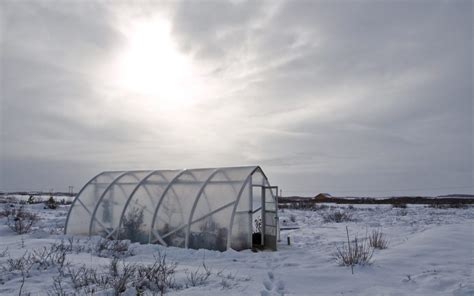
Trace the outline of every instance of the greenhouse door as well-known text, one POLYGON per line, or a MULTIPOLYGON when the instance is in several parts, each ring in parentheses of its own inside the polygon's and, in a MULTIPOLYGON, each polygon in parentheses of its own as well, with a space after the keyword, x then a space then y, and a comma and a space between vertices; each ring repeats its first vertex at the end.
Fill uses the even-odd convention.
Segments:
POLYGON ((278 222, 277 207, 276 198, 277 200, 278 187, 274 186, 263 186, 262 189, 262 232, 264 244, 265 249, 277 250, 278 228, 278 222), (271 191, 274 190, 275 194, 271 191))

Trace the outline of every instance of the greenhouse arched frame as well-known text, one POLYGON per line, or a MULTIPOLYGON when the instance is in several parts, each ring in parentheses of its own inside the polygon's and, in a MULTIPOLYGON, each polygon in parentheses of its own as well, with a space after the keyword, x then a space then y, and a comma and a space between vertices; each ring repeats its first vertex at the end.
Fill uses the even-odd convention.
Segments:
POLYGON ((244 166, 240 167, 209 168, 170 170, 106 171, 97 175, 84 185, 75 198, 68 213, 64 233, 70 235, 98 235, 113 239, 129 239, 134 242, 147 243, 158 243, 162 245, 197 249, 201 248, 225 251, 230 248, 237 250, 248 249, 254 247, 276 250, 279 236, 278 209, 278 188, 270 184, 262 169, 258 166, 244 166))

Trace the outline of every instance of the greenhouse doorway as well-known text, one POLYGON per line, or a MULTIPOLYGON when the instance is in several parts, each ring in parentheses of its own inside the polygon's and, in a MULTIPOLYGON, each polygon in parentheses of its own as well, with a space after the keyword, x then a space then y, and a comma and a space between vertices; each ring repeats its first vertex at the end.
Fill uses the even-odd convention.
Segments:
POLYGON ((256 207, 254 211, 253 210, 256 225, 253 236, 253 247, 260 249, 267 249, 275 251, 277 250, 278 232, 279 234, 278 216, 277 212, 278 208, 277 200, 278 188, 277 186, 271 186, 253 185, 253 194, 254 200, 260 200, 260 206, 256 207))

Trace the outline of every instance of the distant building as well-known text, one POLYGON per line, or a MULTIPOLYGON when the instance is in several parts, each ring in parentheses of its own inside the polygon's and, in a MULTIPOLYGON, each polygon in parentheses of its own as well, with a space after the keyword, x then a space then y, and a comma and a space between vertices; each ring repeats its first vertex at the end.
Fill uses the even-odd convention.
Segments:
POLYGON ((317 200, 322 200, 330 198, 332 198, 332 196, 328 193, 320 193, 317 195, 312 199, 317 200))

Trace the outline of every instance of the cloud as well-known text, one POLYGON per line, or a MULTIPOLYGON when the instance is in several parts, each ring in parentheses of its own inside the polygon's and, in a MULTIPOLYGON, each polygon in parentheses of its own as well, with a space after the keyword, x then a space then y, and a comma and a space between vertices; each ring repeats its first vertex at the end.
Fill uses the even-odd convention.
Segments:
POLYGON ((472 41, 472 1, 433 2, 261 1, 182 2, 119 4, 92 2, 67 4, 2 2, 3 26, 1 43, 2 175, 1 189, 19 188, 28 175, 35 176, 44 168, 53 171, 51 179, 41 178, 41 182, 66 187, 65 182, 80 186, 71 173, 67 179, 56 178, 66 167, 75 166, 82 180, 91 170, 188 167, 253 164, 262 164, 270 179, 289 192, 304 194, 323 192, 392 194, 391 189, 422 188, 419 192, 432 194, 450 192, 459 187, 461 191, 472 192, 473 172, 472 41), (115 56, 129 42, 122 29, 138 19, 166 18, 171 26, 172 37, 181 53, 191 60, 207 92, 196 96, 194 104, 169 112, 160 107, 159 99, 125 91, 112 83, 107 70, 115 56), (17 162, 22 169, 14 169, 17 162))
POLYGON ((212 59, 218 56, 225 56, 235 50, 246 36, 247 28, 262 14, 263 3, 256 1, 242 1, 238 2, 222 1, 186 2, 178 2, 175 8, 172 18, 173 26, 173 31, 181 46, 184 50, 193 52, 200 58, 208 58, 212 59))

